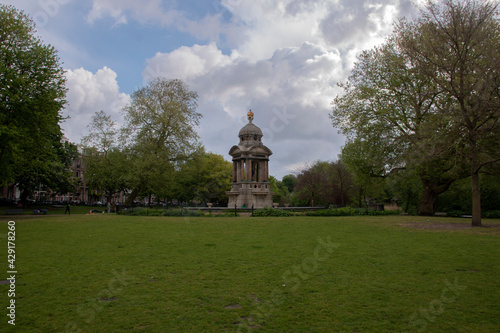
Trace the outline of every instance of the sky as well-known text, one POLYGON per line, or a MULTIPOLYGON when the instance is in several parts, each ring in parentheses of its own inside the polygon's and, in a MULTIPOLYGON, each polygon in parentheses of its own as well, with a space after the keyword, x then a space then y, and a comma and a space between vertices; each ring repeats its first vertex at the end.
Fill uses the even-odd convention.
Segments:
POLYGON ((123 124, 122 110, 131 100, 131 94, 154 78, 181 79, 199 95, 197 112, 202 114, 198 134, 207 151, 219 154, 230 160, 229 149, 239 142, 238 131, 247 123, 246 114, 250 109, 255 113, 254 123, 263 130, 263 143, 273 151, 269 164, 270 174, 280 179, 286 174, 295 173, 317 160, 337 160, 346 139, 330 123, 331 102, 341 91, 336 84, 346 80, 360 52, 381 44, 392 31, 394 22, 403 17, 411 19, 417 16, 421 0, 140 0, 0 0, 4 4, 10 4, 30 15, 36 24, 39 37, 56 48, 67 77, 67 105, 62 113, 67 118, 61 126, 65 135, 73 143, 80 143, 95 112, 102 110, 111 116, 119 125, 123 124))

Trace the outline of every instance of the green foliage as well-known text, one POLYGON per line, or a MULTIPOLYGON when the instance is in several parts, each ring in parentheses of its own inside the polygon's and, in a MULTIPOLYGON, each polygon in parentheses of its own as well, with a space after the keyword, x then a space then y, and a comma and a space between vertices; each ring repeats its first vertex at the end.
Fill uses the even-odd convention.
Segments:
POLYGON ((294 204, 315 206, 320 205, 330 205, 330 204, 342 206, 348 204, 354 196, 358 186, 355 184, 351 174, 342 161, 318 161, 300 171, 296 178, 295 190, 293 198, 294 204))
POLYGON ((291 174, 283 176, 282 181, 283 184, 287 189, 289 193, 295 192, 294 191, 297 181, 297 177, 295 175, 291 174))
MULTIPOLYGON (((449 0, 437 2, 429 2, 420 18, 411 22, 402 20, 397 27, 397 41, 416 70, 424 76, 425 80, 432 81, 440 91, 442 104, 436 104, 437 110, 436 124, 440 124, 428 147, 446 137, 452 151, 456 150, 456 155, 462 157, 471 178, 472 190, 472 225, 481 226, 481 196, 479 174, 482 168, 500 159, 500 133, 499 129, 500 115, 500 97, 498 93, 500 78, 500 36, 499 3, 495 1, 467 0, 468 1, 449 0)), ((449 166, 449 161, 445 160, 442 164, 449 166)))
POLYGON ((286 187, 282 181, 277 180, 274 176, 269 176, 270 189, 273 194, 272 198, 274 202, 279 203, 280 206, 290 202, 290 194, 287 187, 286 187))
POLYGON ((136 207, 134 208, 130 208, 123 210, 123 214, 131 216, 162 216, 183 217, 197 217, 205 215, 200 210, 178 209, 151 209, 143 207, 136 207))
POLYGON ((320 210, 309 212, 306 213, 306 216, 355 216, 356 214, 356 209, 355 209, 351 207, 343 207, 341 208, 332 208, 320 210))
POLYGON ((314 211, 306 213, 306 216, 379 216, 394 215, 398 215, 402 212, 398 211, 385 211, 387 210, 380 211, 363 208, 342 207, 340 208, 332 208, 321 210, 314 211))
MULTIPOLYGON (((446 191, 453 182, 470 174, 474 190, 474 203, 473 215, 480 215, 480 195, 478 177, 480 169, 500 158, 498 122, 500 118, 500 99, 498 93, 498 83, 500 79, 500 25, 498 19, 498 3, 472 0, 464 1, 448 0, 437 2, 430 2, 423 8, 421 17, 411 22, 401 20, 393 33, 383 45, 364 52, 360 55, 348 81, 339 85, 345 92, 334 99, 331 117, 334 126, 347 136, 348 141, 343 150, 342 159, 353 173, 356 180, 368 192, 372 177, 391 177, 402 170, 406 170, 407 179, 399 179, 410 186, 410 192, 392 186, 393 193, 406 201, 406 211, 415 197, 420 197, 419 215, 433 215, 437 196, 446 191), (420 196, 415 193, 420 187, 413 179, 416 174, 420 180, 421 187, 420 196)), ((473 218, 473 225, 480 225, 480 219, 473 218)))
POLYGON ((69 175, 67 167, 68 149, 61 143, 62 135, 60 124, 62 117, 61 112, 65 102, 64 98, 66 93, 64 71, 59 61, 56 50, 52 46, 43 44, 39 38, 35 36, 36 30, 34 22, 25 14, 13 7, 0 4, 0 183, 17 182, 22 191, 23 200, 38 186, 49 186, 54 189, 65 188, 69 185, 69 175))
POLYGON ((187 160, 200 149, 199 138, 195 129, 202 115, 196 112, 198 94, 190 90, 184 82, 178 79, 170 80, 160 78, 149 83, 144 87, 133 92, 131 104, 124 108, 126 121, 126 125, 122 130, 123 145, 128 156, 130 165, 129 184, 133 191, 130 200, 140 193, 154 192, 163 196, 169 196, 171 192, 160 193, 172 187, 173 172, 179 163, 187 160))
POLYGON ((482 215, 483 215, 484 218, 491 218, 500 219, 500 210, 496 210, 492 211, 484 211, 482 215))
POLYGON ((279 209, 267 208, 263 208, 265 209, 259 209, 254 211, 253 216, 256 217, 286 217, 294 215, 290 212, 285 210, 279 209))
POLYGON ((229 191, 232 179, 232 163, 224 160, 223 156, 205 151, 201 148, 200 151, 187 161, 181 164, 179 169, 175 175, 175 195, 177 199, 186 202, 197 201, 207 203, 209 202, 221 206, 226 206, 228 201, 226 191, 229 191))
MULTIPOLYGON (((449 214, 454 211, 459 213, 451 216, 459 216, 462 214, 471 214, 472 210, 472 199, 471 201, 472 189, 470 179, 463 179, 454 183, 449 189, 449 190, 439 196, 437 202, 436 210, 442 212, 448 212, 449 214)), ((487 211, 495 211, 500 209, 500 203, 498 199, 500 196, 500 177, 497 175, 486 175, 482 174, 480 178, 481 192, 482 198, 481 202, 482 210, 487 211)))

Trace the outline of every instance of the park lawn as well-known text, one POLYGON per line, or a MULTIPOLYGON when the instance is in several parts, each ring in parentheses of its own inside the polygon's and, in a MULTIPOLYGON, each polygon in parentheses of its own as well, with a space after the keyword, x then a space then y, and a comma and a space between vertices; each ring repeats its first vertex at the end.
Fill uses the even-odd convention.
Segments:
MULTIPOLYGON (((16 327, 7 324, 8 284, 0 285, 2 315, 0 331, 9 332, 425 332, 500 332, 500 228, 429 230, 400 225, 401 222, 426 222, 427 218, 407 216, 361 217, 219 218, 215 217, 185 218, 161 217, 139 217, 100 214, 38 217, 11 217, 16 223, 16 327)), ((1 248, 6 252, 7 219, 0 221, 1 248)), ((467 223, 467 220, 432 217, 430 222, 439 221, 452 224, 467 223)), ((4 274, 8 270, 5 252, 0 268, 4 274)), ((499 226, 500 220, 482 220, 485 225, 499 226)))

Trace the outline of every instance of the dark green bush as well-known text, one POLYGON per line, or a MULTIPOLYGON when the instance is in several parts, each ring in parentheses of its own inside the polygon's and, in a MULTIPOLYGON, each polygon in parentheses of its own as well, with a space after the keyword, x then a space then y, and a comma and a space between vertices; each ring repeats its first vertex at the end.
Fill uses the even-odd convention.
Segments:
POLYGON ((292 213, 289 212, 284 210, 279 209, 267 208, 263 208, 265 209, 260 209, 256 210, 253 212, 253 216, 258 217, 268 217, 266 216, 275 217, 285 217, 292 216, 292 213))
POLYGON ((307 216, 358 216, 362 215, 367 216, 377 216, 394 215, 398 215, 402 213, 399 211, 379 211, 362 208, 343 207, 341 208, 332 208, 315 211, 306 213, 307 216))
POLYGON ((182 217, 186 216, 190 217, 203 216, 202 212, 198 210, 196 211, 185 209, 149 209, 142 207, 137 207, 132 209, 123 210, 123 214, 133 216, 182 216, 182 217))
POLYGON ((484 218, 500 218, 500 210, 493 210, 489 211, 486 211, 482 214, 484 218))

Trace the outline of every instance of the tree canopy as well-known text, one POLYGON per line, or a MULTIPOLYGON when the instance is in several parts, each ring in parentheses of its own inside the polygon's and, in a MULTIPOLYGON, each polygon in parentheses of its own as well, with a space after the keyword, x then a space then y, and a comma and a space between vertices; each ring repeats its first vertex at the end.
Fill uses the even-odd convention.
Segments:
POLYGON ((169 182, 172 178, 172 173, 176 164, 186 160, 200 148, 199 138, 195 129, 202 115, 196 111, 198 97, 196 92, 190 90, 184 82, 178 79, 170 80, 159 78, 132 93, 132 102, 124 110, 126 124, 122 133, 123 142, 127 153, 130 157, 130 166, 134 171, 130 179, 133 190, 131 197, 135 197, 138 193, 152 190, 159 187, 165 188, 170 186, 169 182))
POLYGON ((405 171, 410 179, 416 174, 423 185, 419 213, 423 215, 433 214, 436 196, 447 190, 454 181, 464 177, 466 168, 470 170, 474 205, 472 225, 480 225, 480 193, 478 175, 481 167, 499 160, 499 138, 500 31, 496 3, 471 0, 463 1, 445 0, 438 3, 429 3, 418 20, 411 22, 401 20, 384 45, 362 53, 348 81, 340 86, 344 89, 344 94, 334 99, 332 117, 333 125, 347 135, 347 143, 343 150, 343 158, 351 169, 368 176, 386 177, 395 172, 405 171))
POLYGON ((440 89, 450 101, 446 109, 441 109, 439 114, 447 123, 448 128, 454 135, 453 145, 457 148, 457 153, 469 164, 472 187, 472 226, 481 226, 481 196, 479 178, 479 173, 484 166, 500 160, 500 86, 500 25, 498 9, 498 2, 473 0, 444 0, 438 3, 430 3, 420 19, 413 22, 401 21, 398 27, 399 32, 398 43, 417 70, 440 89))
POLYGON ((24 13, 11 6, 0 5, 0 184, 13 182, 18 184, 22 191, 21 199, 26 199, 35 187, 42 185, 55 189, 64 189, 69 186, 68 155, 76 153, 73 148, 61 142, 63 136, 60 126, 62 119, 61 111, 66 102, 65 97, 66 93, 64 71, 59 61, 56 50, 51 45, 45 45, 36 35, 35 23, 24 13))

